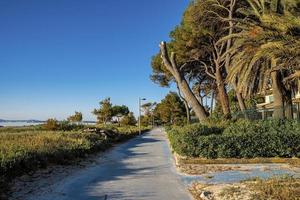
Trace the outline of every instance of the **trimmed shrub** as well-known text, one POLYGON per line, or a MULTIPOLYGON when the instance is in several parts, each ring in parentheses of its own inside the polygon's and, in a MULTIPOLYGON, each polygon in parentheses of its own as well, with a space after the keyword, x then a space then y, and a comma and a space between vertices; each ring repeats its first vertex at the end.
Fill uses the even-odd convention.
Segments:
POLYGON ((214 127, 210 127, 205 125, 197 124, 193 124, 188 126, 180 127, 174 127, 173 129, 169 129, 168 134, 170 142, 174 150, 178 153, 182 155, 195 157, 199 155, 199 150, 203 150, 208 148, 210 147, 203 146, 199 147, 199 145, 205 144, 199 141, 199 139, 205 139, 210 138, 206 136, 221 134, 222 134, 223 130, 222 128, 214 127))
POLYGON ((169 131, 168 134, 173 149, 180 155, 192 157, 200 157, 213 159, 218 158, 244 158, 267 157, 300 157, 300 124, 295 121, 269 120, 267 121, 248 121, 244 120, 232 123, 225 129, 207 126, 198 124, 184 127, 185 128, 174 128, 169 131))

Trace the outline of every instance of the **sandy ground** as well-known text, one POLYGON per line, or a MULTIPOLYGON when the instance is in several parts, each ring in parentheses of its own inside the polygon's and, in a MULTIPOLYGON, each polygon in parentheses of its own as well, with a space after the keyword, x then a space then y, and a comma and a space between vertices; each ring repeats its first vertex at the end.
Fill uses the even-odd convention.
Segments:
POLYGON ((211 199, 216 200, 250 200, 253 192, 248 188, 247 184, 242 183, 226 184, 207 185, 199 183, 193 183, 189 188, 190 191, 193 195, 195 200, 202 200, 201 195, 203 191, 205 191, 211 193, 211 199))
POLYGON ((265 163, 249 164, 187 164, 180 161, 180 156, 175 154, 176 166, 181 175, 183 181, 188 187, 195 200, 253 200, 254 190, 249 187, 249 183, 256 184, 256 182, 250 181, 245 182, 245 180, 250 180, 259 177, 263 179, 278 176, 290 175, 296 178, 300 178, 300 167, 295 165, 286 164, 282 163, 278 164, 265 163), (204 198, 200 198, 203 197, 203 192, 208 195, 204 198))
POLYGON ((23 176, 15 180, 12 190, 11 199, 34 200, 87 200, 116 199, 120 200, 124 199, 131 200, 157 200, 187 200, 191 198, 186 188, 182 183, 180 177, 177 173, 166 139, 165 134, 159 129, 155 129, 140 137, 135 138, 93 158, 80 163, 75 166, 53 166, 30 175, 23 176))

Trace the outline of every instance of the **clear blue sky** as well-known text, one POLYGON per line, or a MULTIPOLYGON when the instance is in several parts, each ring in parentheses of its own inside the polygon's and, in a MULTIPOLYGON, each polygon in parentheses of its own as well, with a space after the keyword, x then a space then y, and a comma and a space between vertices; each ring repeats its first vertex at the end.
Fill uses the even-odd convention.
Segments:
POLYGON ((169 31, 173 29, 180 21, 182 14, 190 0, 25 0, 2 0, 0 4, 0 67, 1 71, 0 86, 0 118, 9 119, 46 119, 52 117, 63 119, 77 110, 83 112, 85 120, 96 119, 91 113, 92 109, 98 106, 98 102, 105 97, 111 97, 113 104, 125 104, 136 113, 137 109, 137 98, 141 96, 153 101, 159 101, 170 89, 163 89, 151 82, 149 78, 151 71, 150 62, 151 58, 158 50, 158 45, 161 40, 168 40, 169 31))

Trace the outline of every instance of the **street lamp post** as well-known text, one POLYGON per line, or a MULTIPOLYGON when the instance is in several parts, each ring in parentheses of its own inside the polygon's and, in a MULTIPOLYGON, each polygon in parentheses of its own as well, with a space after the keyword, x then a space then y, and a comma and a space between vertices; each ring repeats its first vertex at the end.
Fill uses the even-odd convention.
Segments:
POLYGON ((139 135, 141 135, 141 101, 146 100, 145 98, 140 98, 139 96, 139 117, 138 121, 139 131, 139 135))

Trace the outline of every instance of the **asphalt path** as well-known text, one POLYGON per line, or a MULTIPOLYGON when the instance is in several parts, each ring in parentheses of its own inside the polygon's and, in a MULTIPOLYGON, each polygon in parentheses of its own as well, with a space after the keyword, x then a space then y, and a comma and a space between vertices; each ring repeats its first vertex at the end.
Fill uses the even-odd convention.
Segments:
POLYGON ((130 140, 111 149, 104 154, 105 159, 99 165, 84 168, 74 174, 67 176, 53 185, 49 185, 49 191, 40 195, 33 195, 27 199, 44 200, 110 200, 191 200, 190 196, 176 171, 171 153, 164 132, 158 128, 149 132, 130 140))

